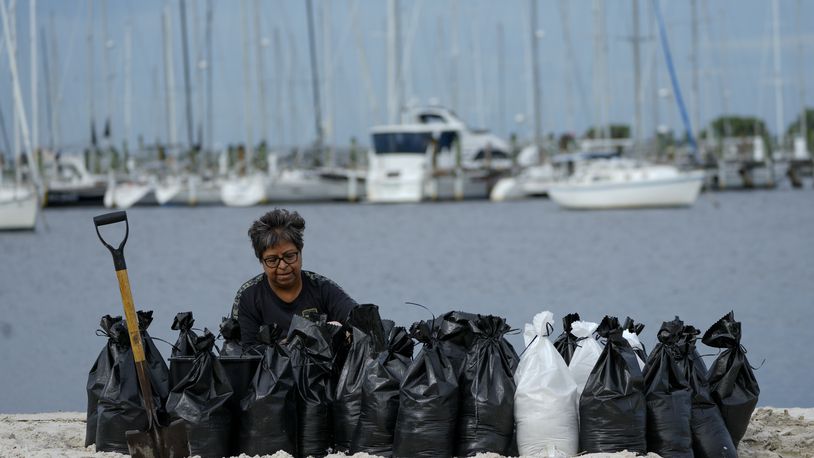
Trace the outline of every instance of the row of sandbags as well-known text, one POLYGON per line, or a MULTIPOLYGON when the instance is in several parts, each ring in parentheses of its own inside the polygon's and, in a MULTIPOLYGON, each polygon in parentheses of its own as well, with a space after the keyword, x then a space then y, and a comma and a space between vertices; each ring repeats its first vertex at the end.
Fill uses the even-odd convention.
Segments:
POLYGON ((628 319, 622 326, 615 317, 605 317, 600 324, 581 322, 576 314, 564 317, 564 332, 552 344, 547 338, 553 330, 553 316, 549 311, 534 316, 533 324, 526 325, 525 336, 527 346, 515 376, 517 383, 515 417, 520 455, 545 455, 631 451, 638 453, 654 452, 664 457, 737 457, 736 446, 744 434, 759 394, 759 387, 740 343, 740 324, 730 312, 705 332, 702 340, 706 345, 723 349, 708 371, 695 346, 699 331, 677 319, 663 324, 658 333, 658 343, 648 358, 636 335, 644 328, 628 319))
MULTIPOLYGON (((606 317, 599 325, 581 321, 575 313, 564 318, 564 331, 552 344, 548 338, 553 330, 553 317, 548 311, 537 315, 524 329, 526 348, 520 359, 504 336, 511 330, 503 318, 454 312, 412 325, 409 331, 379 317, 377 306, 364 305, 354 309, 344 329, 321 320, 312 321, 296 316, 287 335, 272 327, 261 327, 258 348, 242 348, 236 320, 223 320, 221 355, 261 359, 248 387, 232 386, 219 358, 213 352, 215 337, 206 330, 200 337, 192 329, 192 313, 178 314, 172 328, 180 332, 173 350, 172 364, 185 356, 192 361, 180 379, 169 385, 166 365, 146 332, 152 313, 138 312, 155 399, 160 399, 159 418, 185 420, 193 454, 212 456, 270 454, 282 449, 296 456, 321 456, 332 450, 388 456, 471 456, 484 451, 508 455, 550 455, 627 450, 675 456, 736 456, 735 448, 745 429, 760 392, 740 344, 740 325, 729 313, 705 333, 704 344, 724 349, 708 372, 694 346, 698 331, 677 319, 662 326, 658 343, 648 358, 638 336, 644 327, 628 319, 621 327, 614 317, 606 317), (423 346, 413 359, 414 340, 423 346)), ((88 444, 96 442, 98 450, 127 452, 124 430, 146 428, 124 321, 105 316, 100 327, 109 340, 88 377, 88 444)))

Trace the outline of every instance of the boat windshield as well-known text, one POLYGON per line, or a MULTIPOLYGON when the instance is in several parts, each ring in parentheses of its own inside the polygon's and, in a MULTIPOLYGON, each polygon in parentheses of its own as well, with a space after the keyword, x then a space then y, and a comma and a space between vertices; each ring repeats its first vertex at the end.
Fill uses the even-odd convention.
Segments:
POLYGON ((390 132, 388 133, 376 133, 372 134, 375 152, 377 154, 425 154, 432 138, 431 132, 390 132))

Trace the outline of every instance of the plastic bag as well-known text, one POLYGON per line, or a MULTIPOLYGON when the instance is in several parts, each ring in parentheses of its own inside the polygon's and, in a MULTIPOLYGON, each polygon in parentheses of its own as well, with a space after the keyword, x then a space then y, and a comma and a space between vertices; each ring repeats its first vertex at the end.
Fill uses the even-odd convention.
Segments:
POLYGON ((627 341, 623 336, 617 318, 606 316, 597 329, 597 333, 607 340, 602 353, 589 377, 581 396, 579 406, 580 429, 579 434, 579 447, 581 451, 591 453, 611 453, 625 450, 642 454, 646 453, 646 407, 643 390, 643 378, 635 354, 627 341))
POLYGON ((646 325, 640 323, 636 323, 631 317, 626 317, 622 328, 630 333, 635 335, 635 341, 631 342, 631 345, 636 353, 642 361, 647 361, 648 357, 646 350, 639 338, 646 325))
MULTIPOLYGON (((109 337, 116 347, 113 351, 116 357, 110 371, 110 376, 99 397, 97 406, 96 451, 113 451, 127 454, 128 450, 125 433, 129 430, 145 430, 147 426, 147 413, 143 406, 136 370, 128 333, 126 320, 113 321, 109 329, 109 337)), ((142 337, 148 376, 150 380, 157 416, 163 417, 163 404, 168 392, 168 372, 166 364, 146 331, 152 320, 152 312, 138 311, 139 327, 142 337)))
POLYGON ((394 433, 399 409, 399 388, 410 365, 414 348, 414 342, 404 327, 395 327, 392 321, 382 319, 386 334, 386 349, 369 362, 365 370, 365 376, 362 386, 362 398, 359 419, 351 444, 351 453, 365 452, 376 456, 391 456, 393 452, 394 433))
POLYGON ((475 335, 472 327, 472 323, 477 320, 477 315, 470 313, 458 311, 450 311, 439 317, 434 320, 434 325, 437 336, 437 344, 452 364, 456 375, 459 375, 466 361, 467 354, 475 339, 475 335))
POLYGON ((179 331, 179 336, 173 348, 171 357, 194 356, 195 352, 194 347, 198 337, 196 333, 192 329, 194 320, 192 312, 180 312, 176 316, 170 329, 179 331))
POLYGON ((700 458, 737 458, 737 451, 718 407, 713 400, 709 390, 706 365, 696 349, 696 343, 697 335, 701 332, 690 326, 685 326, 682 332, 682 340, 680 344, 680 349, 685 356, 683 360, 692 396, 691 430, 694 455, 700 458))
POLYGON ((677 318, 672 321, 663 323, 658 334, 658 343, 651 353, 647 363, 647 369, 644 375, 645 393, 647 408, 647 449, 664 457, 693 457, 691 426, 691 414, 692 408, 691 393, 683 360, 684 356, 680 350, 679 346, 684 326, 683 322, 677 318))
POLYGON ((85 447, 95 443, 96 439, 98 414, 97 413, 98 402, 104 388, 110 378, 112 367, 117 358, 119 345, 115 338, 122 337, 127 338, 126 334, 122 335, 112 334, 111 327, 116 323, 122 320, 121 316, 113 317, 106 315, 101 318, 100 327, 96 334, 107 337, 107 341, 89 372, 86 387, 88 401, 87 406, 85 447))
POLYGON ((555 348, 562 357, 567 365, 569 364, 576 348, 578 347, 577 342, 577 337, 571 332, 573 323, 580 320, 579 313, 571 313, 563 317, 563 331, 556 339, 553 344, 555 348))
POLYGON ((577 454, 578 448, 577 386, 564 360, 548 339, 549 334, 553 328, 553 313, 545 311, 534 316, 532 324, 525 324, 524 339, 527 346, 515 375, 517 386, 514 403, 518 450, 520 455, 545 456, 556 456, 559 452, 572 456, 577 454))
POLYGON ((519 358, 510 343, 505 338, 505 334, 512 329, 502 317, 477 315, 476 321, 470 322, 474 335, 474 340, 468 352, 459 380, 460 400, 455 451, 455 456, 473 456, 479 453, 491 453, 507 454, 512 443, 514 428, 514 411, 515 381, 513 375, 519 358))
POLYGON ((257 339, 263 346, 263 357, 246 396, 241 400, 241 411, 239 451, 250 456, 272 454, 281 449, 292 455, 296 453, 297 411, 297 396, 295 380, 290 356, 286 348, 279 343, 283 333, 277 326, 262 325, 259 329, 257 339))
POLYGON ((385 341, 384 330, 377 306, 372 304, 362 304, 351 310, 347 322, 352 331, 352 341, 338 380, 333 407, 334 435, 335 450, 346 452, 350 450, 352 440, 359 421, 362 398, 362 386, 366 376, 366 368, 371 359, 385 349, 385 341))
POLYGON ((326 315, 320 315, 315 322, 294 314, 290 326, 286 346, 291 357, 297 389, 297 451, 300 456, 324 456, 333 445, 331 406, 334 391, 333 382, 333 338, 343 328, 326 323, 326 315))
POLYGON ((748 426, 751 415, 758 401, 760 389, 751 367, 746 356, 746 351, 740 343, 741 337, 741 323, 735 320, 732 310, 711 326, 703 336, 702 342, 711 347, 724 349, 712 363, 708 373, 708 380, 712 397, 718 405, 736 448, 744 435, 748 426))
POLYGON ((577 346, 568 367, 577 386, 578 397, 581 394, 590 374, 603 350, 603 345, 592 336, 599 324, 585 321, 577 321, 572 323, 572 333, 577 339, 577 346))
POLYGON ((452 456, 454 450, 458 404, 458 380, 452 364, 438 344, 438 330, 432 328, 432 324, 424 321, 411 325, 411 335, 424 345, 410 365, 400 388, 399 410, 394 436, 394 455, 401 457, 443 457, 452 456))
POLYGON ((230 448, 232 442, 231 431, 231 412, 227 404, 233 393, 233 389, 223 368, 212 352, 216 337, 206 329, 203 335, 197 337, 191 349, 195 354, 191 371, 171 390, 167 404, 167 410, 172 420, 183 419, 187 430, 191 455, 199 455, 203 458, 228 456, 232 454, 230 448))
POLYGON ((244 354, 244 349, 241 343, 241 336, 239 323, 237 319, 224 317, 220 325, 220 333, 224 340, 219 353, 220 356, 228 356, 239 357, 244 354))
POLYGON ((622 333, 623 338, 628 341, 629 344, 633 350, 637 360, 640 370, 644 372, 645 364, 645 359, 641 358, 644 353, 644 348, 638 337, 638 335, 625 329, 624 329, 622 333))

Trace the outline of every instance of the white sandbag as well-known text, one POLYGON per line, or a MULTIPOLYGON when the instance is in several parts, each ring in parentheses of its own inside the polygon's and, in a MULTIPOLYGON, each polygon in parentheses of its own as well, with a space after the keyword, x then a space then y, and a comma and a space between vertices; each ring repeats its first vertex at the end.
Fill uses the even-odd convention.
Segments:
POLYGON ((527 347, 521 358, 515 374, 516 389, 514 405, 518 450, 521 456, 538 456, 551 457, 572 456, 578 453, 577 387, 565 362, 548 338, 553 329, 553 314, 547 311, 535 315, 532 324, 525 324, 524 337, 527 347))
MULTIPOLYGON (((630 332, 627 330, 623 330, 623 336, 634 350, 639 350, 644 351, 643 345, 639 339, 637 334, 630 332)), ((636 356, 639 367, 643 372, 645 363, 636 352, 636 356)))
POLYGON ((593 322, 581 321, 577 321, 572 324, 572 334, 578 338, 577 347, 572 357, 569 367, 570 372, 577 386, 578 397, 582 392, 589 376, 603 350, 603 345, 596 340, 593 335, 599 325, 593 322))

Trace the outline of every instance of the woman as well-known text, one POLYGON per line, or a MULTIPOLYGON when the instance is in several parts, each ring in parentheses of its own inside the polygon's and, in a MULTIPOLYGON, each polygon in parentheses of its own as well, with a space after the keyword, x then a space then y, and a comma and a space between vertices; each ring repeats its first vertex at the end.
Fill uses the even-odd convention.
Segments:
POLYGON ((333 281, 319 274, 302 269, 303 234, 306 222, 296 211, 290 212, 284 209, 276 209, 265 214, 251 225, 248 232, 255 253, 264 272, 242 284, 237 292, 232 308, 232 317, 237 319, 240 325, 242 343, 248 345, 255 344, 259 326, 276 324, 280 329, 288 330, 293 315, 308 316, 315 314, 326 314, 328 321, 344 322, 357 303, 351 298, 333 281))

